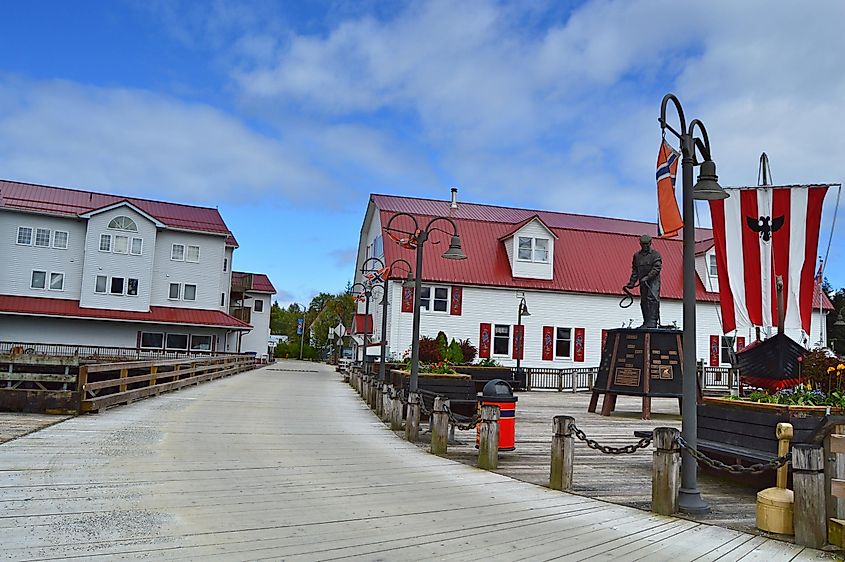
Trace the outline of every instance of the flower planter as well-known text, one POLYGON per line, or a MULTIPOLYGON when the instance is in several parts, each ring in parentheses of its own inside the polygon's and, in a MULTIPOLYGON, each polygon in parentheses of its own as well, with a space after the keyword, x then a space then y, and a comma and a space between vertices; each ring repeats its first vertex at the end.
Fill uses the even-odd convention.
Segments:
POLYGON ((517 387, 521 388, 524 386, 521 382, 514 379, 513 370, 509 367, 487 367, 471 365, 457 365, 451 368, 460 373, 469 375, 475 384, 477 392, 481 392, 485 384, 491 380, 500 379, 507 381, 513 388, 517 387))

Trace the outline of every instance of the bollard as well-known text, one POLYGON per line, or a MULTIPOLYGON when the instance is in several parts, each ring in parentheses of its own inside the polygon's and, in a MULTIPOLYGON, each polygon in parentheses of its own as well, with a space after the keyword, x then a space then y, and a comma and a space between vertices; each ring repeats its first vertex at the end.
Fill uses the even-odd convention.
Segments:
POLYGON ((437 455, 445 455, 447 452, 447 446, 449 427, 449 417, 448 415, 449 401, 439 396, 435 397, 432 413, 431 436, 431 444, 430 453, 437 455))
POLYGON ((391 418, 390 386, 386 383, 382 383, 382 392, 380 398, 380 419, 384 422, 389 422, 391 418))
POLYGON ((406 440, 410 442, 417 442, 419 434, 420 412, 420 395, 414 392, 409 394, 408 399, 408 409, 405 427, 405 432, 406 440))
POLYGON ((680 473, 681 461, 680 450, 677 440, 680 431, 674 428, 658 427, 653 430, 653 444, 655 448, 653 455, 652 480, 652 512, 662 515, 672 515, 678 511, 678 496, 680 485, 680 473))
POLYGON ((394 391, 392 402, 391 415, 391 430, 397 431, 402 429, 403 413, 403 404, 401 398, 402 388, 394 391))
POLYGON ((479 450, 477 466, 482 469, 491 470, 496 469, 498 465, 498 448, 499 434, 498 421, 500 417, 500 410, 498 406, 494 405, 481 405, 481 421, 479 450))
POLYGON ((573 479, 574 439, 571 428, 574 423, 574 418, 570 416, 554 416, 553 421, 553 437, 551 451, 550 488, 557 490, 566 491, 572 490, 573 479))
POLYGON ((792 452, 794 498, 794 528, 796 544, 813 548, 821 548, 827 543, 826 506, 823 448, 819 446, 805 445, 793 445, 792 452))

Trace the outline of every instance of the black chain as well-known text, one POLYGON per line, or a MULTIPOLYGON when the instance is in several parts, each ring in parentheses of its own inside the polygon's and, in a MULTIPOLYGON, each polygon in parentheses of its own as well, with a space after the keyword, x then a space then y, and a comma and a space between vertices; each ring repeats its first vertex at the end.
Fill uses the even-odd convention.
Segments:
POLYGON ((647 448, 652 442, 652 438, 641 438, 638 443, 618 448, 602 445, 594 440, 588 438, 585 433, 573 423, 569 425, 578 439, 585 442, 587 446, 606 454, 630 454, 634 453, 639 449, 647 448))
POLYGON ((791 452, 765 463, 758 463, 747 467, 739 464, 735 464, 729 465, 718 460, 710 458, 703 453, 692 447, 680 436, 677 436, 676 440, 678 444, 682 449, 686 449, 696 460, 712 468, 729 472, 733 474, 759 474, 768 470, 775 470, 791 462, 791 452))
POLYGON ((452 412, 448 402, 446 405, 446 410, 450 423, 460 430, 466 431, 467 430, 475 429, 479 421, 479 415, 477 413, 470 417, 460 416, 452 412))

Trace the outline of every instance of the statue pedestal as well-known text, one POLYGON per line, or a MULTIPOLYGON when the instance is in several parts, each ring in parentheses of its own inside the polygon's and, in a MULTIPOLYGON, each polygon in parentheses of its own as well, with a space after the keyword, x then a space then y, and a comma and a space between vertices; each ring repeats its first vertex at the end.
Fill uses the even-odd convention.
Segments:
POLYGON ((651 397, 677 398, 680 404, 683 387, 683 364, 682 331, 677 329, 649 328, 625 329, 627 328, 608 330, 597 377, 594 386, 588 412, 595 413, 600 393, 605 395, 600 415, 608 416, 614 411, 617 395, 642 396, 642 419, 651 419, 651 397))

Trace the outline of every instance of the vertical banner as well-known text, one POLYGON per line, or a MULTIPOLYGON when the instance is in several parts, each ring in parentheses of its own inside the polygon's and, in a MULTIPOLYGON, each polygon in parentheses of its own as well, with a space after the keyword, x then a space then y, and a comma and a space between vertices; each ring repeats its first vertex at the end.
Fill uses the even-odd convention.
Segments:
POLYGON ((512 358, 522 360, 524 351, 524 325, 513 325, 514 337, 512 358))
POLYGON ((710 335, 710 366, 720 366, 720 343, 719 336, 715 335, 710 335))
POLYGON ((479 358, 490 358, 491 334, 491 323, 481 323, 480 326, 479 349, 479 358))
POLYGON ((601 353, 604 354, 604 352, 607 340, 608 333, 606 329, 602 329, 601 334, 601 353))
POLYGON ((574 347, 574 362, 584 362, 585 350, 585 328, 575 328, 574 347))
POLYGON ((736 339, 736 351, 738 352, 744 349, 745 347, 745 337, 739 336, 736 339))
POLYGON ((450 315, 462 315, 462 287, 458 286, 453 286, 451 289, 451 296, 450 315))
POLYGON ((414 287, 402 287, 402 293, 401 312, 408 312, 412 313, 414 304, 414 287))
POLYGON ((550 326, 544 326, 543 329, 542 352, 542 359, 544 360, 551 361, 553 358, 553 348, 554 338, 553 334, 554 328, 550 326))
POLYGON ((304 330, 304 318, 298 318, 297 321, 297 325, 296 334, 298 335, 302 335, 304 330))

